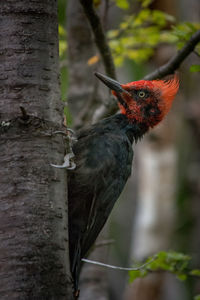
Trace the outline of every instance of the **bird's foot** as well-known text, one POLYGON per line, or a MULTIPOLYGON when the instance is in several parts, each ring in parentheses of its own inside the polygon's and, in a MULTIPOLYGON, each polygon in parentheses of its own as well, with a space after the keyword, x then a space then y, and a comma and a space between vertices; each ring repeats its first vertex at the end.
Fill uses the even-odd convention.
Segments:
POLYGON ((66 128, 66 131, 64 131, 58 130, 53 132, 53 134, 59 134, 67 136, 70 140, 70 141, 75 142, 77 141, 76 135, 74 131, 70 128, 66 128))
POLYGON ((74 158, 75 156, 72 149, 72 144, 77 141, 75 134, 73 130, 69 128, 67 128, 67 133, 62 131, 55 131, 54 134, 59 134, 66 135, 68 139, 69 143, 69 152, 64 156, 64 160, 63 164, 59 165, 53 164, 49 164, 53 167, 58 168, 66 168, 68 170, 74 170, 76 167, 76 163, 75 165, 74 158))
POLYGON ((76 167, 76 165, 74 161, 73 160, 73 159, 75 156, 73 152, 69 153, 65 155, 63 164, 61 165, 49 164, 53 167, 58 168, 65 168, 69 170, 74 170, 76 167))

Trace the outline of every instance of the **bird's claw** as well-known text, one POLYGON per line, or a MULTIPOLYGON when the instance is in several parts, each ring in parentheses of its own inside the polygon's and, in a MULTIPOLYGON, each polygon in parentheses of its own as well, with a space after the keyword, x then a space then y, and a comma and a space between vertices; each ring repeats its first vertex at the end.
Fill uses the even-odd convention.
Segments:
POLYGON ((74 154, 73 153, 69 153, 65 155, 63 164, 61 165, 49 164, 53 167, 58 168, 66 168, 68 170, 74 170, 76 167, 76 165, 72 159, 74 158, 74 154))
POLYGON ((70 128, 66 128, 66 131, 68 132, 60 131, 62 130, 54 131, 53 134, 59 134, 68 136, 71 141, 76 142, 77 140, 75 132, 70 128))
POLYGON ((73 159, 75 156, 72 149, 72 144, 77 141, 75 134, 73 130, 69 128, 66 129, 67 132, 61 131, 54 131, 54 134, 59 134, 66 135, 68 139, 69 143, 69 147, 68 151, 69 151, 64 157, 64 161, 62 165, 49 164, 53 167, 58 168, 62 168, 60 169, 66 168, 68 170, 74 170, 76 167, 76 165, 73 159))

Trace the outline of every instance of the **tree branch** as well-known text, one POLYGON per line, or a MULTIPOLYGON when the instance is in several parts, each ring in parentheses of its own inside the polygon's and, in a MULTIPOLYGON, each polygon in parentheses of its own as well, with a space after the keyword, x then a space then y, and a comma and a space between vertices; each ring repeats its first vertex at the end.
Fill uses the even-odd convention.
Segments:
POLYGON ((91 0, 79 0, 82 5, 84 10, 92 29, 94 35, 95 41, 100 53, 104 64, 105 70, 107 75, 115 79, 116 79, 116 75, 115 68, 111 52, 109 46, 107 42, 106 37, 99 18, 93 7, 93 1, 91 0))
POLYGON ((156 256, 154 257, 149 261, 138 267, 121 267, 113 265, 107 264, 97 261, 87 259, 83 258, 82 257, 82 261, 88 263, 104 267, 112 269, 114 269, 126 271, 137 271, 142 269, 153 262, 155 259, 156 261, 156 256))
POLYGON ((179 68, 181 64, 194 49, 198 42, 200 42, 200 30, 195 33, 194 33, 190 39, 181 50, 180 50, 165 64, 151 73, 144 77, 145 80, 150 80, 162 78, 167 75, 172 74, 179 68))

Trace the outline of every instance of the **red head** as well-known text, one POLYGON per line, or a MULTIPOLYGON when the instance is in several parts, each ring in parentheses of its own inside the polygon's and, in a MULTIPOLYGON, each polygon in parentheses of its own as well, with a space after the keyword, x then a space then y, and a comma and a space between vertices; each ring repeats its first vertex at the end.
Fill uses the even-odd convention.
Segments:
POLYGON ((149 81, 143 80, 139 81, 131 82, 127 84, 120 84, 116 81, 111 79, 110 78, 99 73, 96 73, 96 76, 107 85, 111 89, 113 94, 117 97, 121 113, 126 115, 131 123, 136 123, 134 122, 145 124, 148 128, 153 127, 159 123, 169 111, 171 107, 172 103, 177 92, 179 87, 179 82, 176 76, 169 81, 157 80, 149 81))

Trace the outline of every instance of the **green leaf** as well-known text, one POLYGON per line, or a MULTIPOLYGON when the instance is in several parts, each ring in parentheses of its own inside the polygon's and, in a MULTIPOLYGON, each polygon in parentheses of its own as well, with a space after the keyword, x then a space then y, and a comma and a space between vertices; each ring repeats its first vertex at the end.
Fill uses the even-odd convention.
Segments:
POLYGON ((62 67, 64 68, 61 68, 60 76, 60 80, 61 86, 60 84, 61 90, 61 99, 64 101, 66 101, 67 94, 68 84, 68 72, 66 67, 62 67))
POLYGON ((129 8, 129 2, 126 0, 114 0, 114 1, 119 8, 126 10, 129 8))
POLYGON ((152 18, 153 20, 157 25, 164 26, 166 25, 166 17, 164 13, 160 11, 156 10, 155 9, 152 13, 152 18))
POLYGON ((190 68, 190 72, 200 72, 200 65, 192 65, 190 68))
POLYGON ((147 271, 145 270, 138 270, 136 271, 129 271, 129 283, 132 283, 135 279, 140 278, 142 278, 146 276, 147 275, 147 271))
POLYGON ((200 295, 196 295, 194 298, 194 300, 200 300, 200 295))
POLYGON ((189 273, 188 269, 188 265, 191 260, 191 257, 182 253, 177 252, 173 251, 165 252, 166 251, 162 251, 151 257, 150 257, 146 260, 145 264, 142 268, 142 269, 135 271, 130 271, 129 274, 129 281, 132 282, 137 278, 140 278, 145 276, 150 272, 157 271, 161 270, 169 272, 175 275, 179 280, 184 281, 186 280, 188 276, 200 276, 200 270, 198 269, 191 270, 189 273))
POLYGON ((199 269, 195 269, 191 271, 190 270, 190 275, 195 276, 200 276, 200 270, 199 269))
POLYGON ((136 25, 141 25, 148 20, 150 20, 151 12, 149 9, 145 9, 141 10, 135 18, 134 23, 136 25))
POLYGON ((157 259, 155 259, 149 266, 148 264, 148 269, 153 270, 159 270, 159 269, 171 272, 177 275, 181 275, 188 265, 189 262, 191 258, 188 256, 184 254, 177 252, 169 251, 171 252, 169 252, 162 251, 157 254, 157 259))
POLYGON ((110 30, 107 35, 109 39, 113 39, 116 38, 119 33, 119 30, 110 30))
POLYGON ((180 281, 185 281, 187 279, 187 275, 185 274, 178 274, 177 277, 180 281))
POLYGON ((67 122, 67 126, 71 126, 73 123, 72 115, 71 114, 68 107, 66 106, 64 109, 64 114, 66 118, 67 122))
POLYGON ((59 56, 61 57, 66 53, 67 45, 66 41, 64 40, 60 40, 59 43, 59 56))
POLYGON ((138 0, 140 1, 143 8, 145 8, 149 6, 153 1, 154 0, 138 0))
POLYGON ((186 40, 187 42, 195 32, 200 29, 200 23, 196 23, 184 22, 182 23, 180 23, 175 26, 172 26, 172 33, 177 39, 176 43, 179 50, 181 48, 185 45, 186 40))
POLYGON ((60 24, 58 28, 59 32, 59 35, 62 36, 66 37, 66 32, 65 28, 61 25, 60 24))
POLYGON ((186 23, 184 23, 186 27, 187 26, 194 34, 196 31, 198 26, 197 23, 184 22, 186 23))

